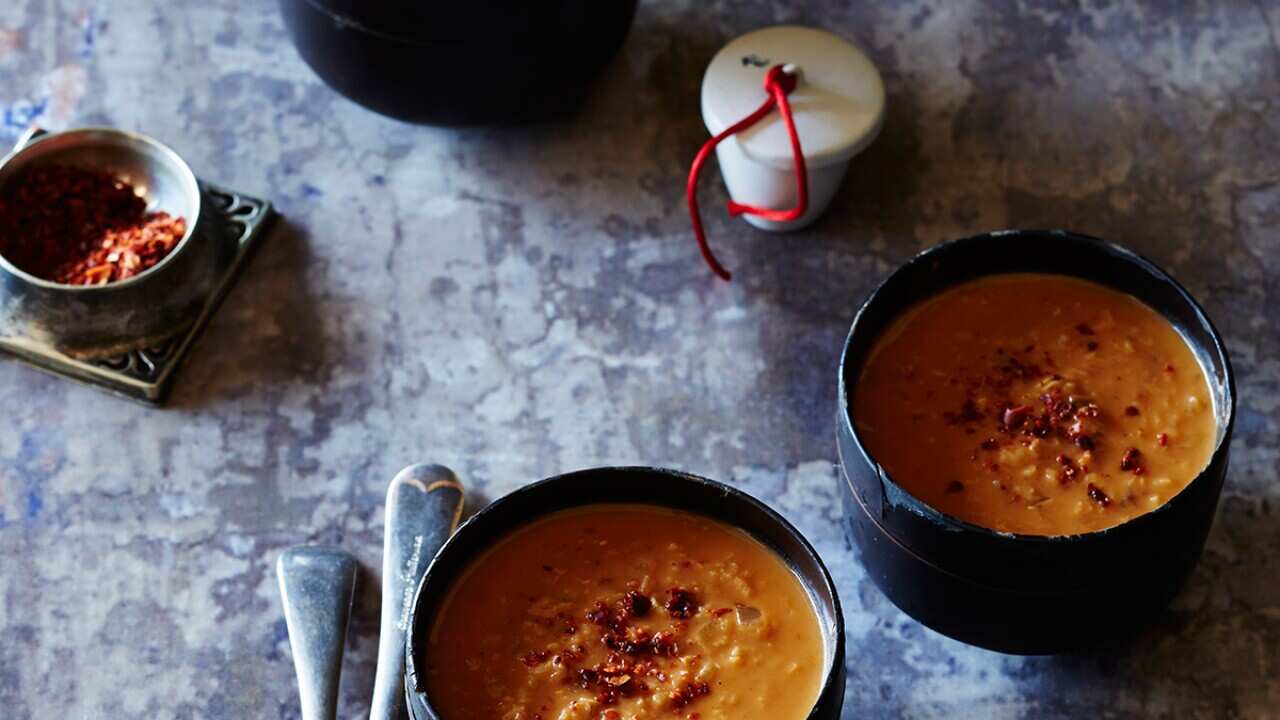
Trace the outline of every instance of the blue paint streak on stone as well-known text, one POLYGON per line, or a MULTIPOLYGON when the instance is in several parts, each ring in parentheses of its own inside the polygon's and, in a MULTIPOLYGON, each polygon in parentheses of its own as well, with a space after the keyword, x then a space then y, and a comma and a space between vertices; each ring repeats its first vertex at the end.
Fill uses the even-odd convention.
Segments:
POLYGON ((13 139, 44 116, 49 104, 49 98, 45 96, 33 101, 20 101, 0 110, 0 131, 5 137, 13 139))
POLYGON ((96 40, 95 36, 97 31, 96 22, 96 13, 94 8, 89 8, 86 13, 84 20, 82 24, 81 45, 78 53, 81 60, 86 61, 90 60, 93 54, 96 40))
POLYGON ((38 430, 24 434, 19 452, 13 467, 23 477, 23 505, 22 516, 25 521, 32 522, 40 519, 45 512, 46 501, 44 489, 50 479, 60 472, 66 461, 58 439, 38 430))
POLYGON ((38 488, 32 488, 27 491, 25 516, 27 520, 35 520, 39 515, 44 504, 42 496, 38 488))
POLYGON ((288 632, 286 622, 282 619, 272 624, 270 641, 268 650, 264 657, 268 660, 275 661, 282 659, 281 649, 287 646, 288 642, 288 632))

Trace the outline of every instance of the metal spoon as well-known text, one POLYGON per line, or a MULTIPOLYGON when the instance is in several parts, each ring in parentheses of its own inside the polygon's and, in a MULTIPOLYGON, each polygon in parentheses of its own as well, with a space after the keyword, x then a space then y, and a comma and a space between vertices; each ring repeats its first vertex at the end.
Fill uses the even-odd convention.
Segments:
POLYGON ((463 508, 463 489, 453 472, 440 465, 419 464, 405 468, 392 481, 387 491, 384 548, 381 632, 370 720, 402 720, 408 717, 404 685, 406 637, 410 630, 408 618, 412 609, 413 595, 432 558, 457 527, 463 508))
POLYGON ((341 663, 355 585, 357 562, 353 556, 337 548, 318 546, 298 546, 285 551, 277 561, 277 574, 298 682, 303 720, 333 720, 336 713, 341 663))

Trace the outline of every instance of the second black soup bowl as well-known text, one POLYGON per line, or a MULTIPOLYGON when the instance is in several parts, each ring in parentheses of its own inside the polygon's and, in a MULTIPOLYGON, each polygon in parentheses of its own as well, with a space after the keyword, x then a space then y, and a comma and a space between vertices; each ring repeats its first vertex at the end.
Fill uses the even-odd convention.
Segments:
POLYGON ((1213 519, 1226 473, 1235 406, 1234 377, 1222 338, 1195 300, 1173 278, 1149 261, 1117 245, 1065 231, 1013 230, 981 235, 938 245, 918 255, 888 278, 859 309, 844 349, 840 368, 837 419, 838 448, 847 488, 843 494, 850 532, 875 583, 903 611, 936 631, 971 644, 1008 653, 1043 654, 1077 651, 1123 639, 1160 614, 1197 562, 1213 519), (986 275, 1012 272, 1038 272, 1080 277, 1131 294, 1162 314, 1183 334, 1207 374, 1218 423, 1218 441, 1207 467, 1181 492, 1164 505, 1121 525, 1093 533, 1050 537, 997 532, 952 518, 921 502, 893 480, 863 446, 851 413, 862 366, 882 332, 906 309, 946 288, 986 275))
POLYGON ((442 604, 455 580, 486 550, 518 528, 556 512, 572 508, 605 503, 632 503, 660 506, 702 515, 743 530, 773 550, 788 564, 809 593, 817 613, 824 644, 826 671, 822 689, 808 720, 837 720, 840 715, 845 683, 843 616, 836 590, 828 572, 815 550, 793 526, 763 503, 738 489, 690 474, 645 467, 617 467, 584 470, 550 478, 521 488, 499 499, 464 523, 434 558, 418 588, 409 622, 410 629, 406 652, 406 694, 411 717, 415 720, 456 720, 440 716, 427 693, 424 655, 428 638, 442 604))

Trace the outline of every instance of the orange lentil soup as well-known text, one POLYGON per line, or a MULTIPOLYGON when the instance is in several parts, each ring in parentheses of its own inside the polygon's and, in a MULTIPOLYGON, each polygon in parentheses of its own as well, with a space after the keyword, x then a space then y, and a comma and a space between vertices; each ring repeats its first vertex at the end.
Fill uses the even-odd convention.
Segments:
POLYGON ((427 682, 432 702, 445 720, 634 720, 644 718, 697 718, 701 720, 804 720, 817 699, 825 673, 825 650, 815 609, 797 577, 776 554, 740 530, 698 515, 642 505, 599 505, 555 514, 516 531, 476 561, 450 590, 425 651, 427 682))
POLYGON ((901 486, 932 507, 957 518, 1000 531, 1049 536, 1077 534, 1112 527, 1161 506, 1190 483, 1206 466, 1218 439, 1215 412, 1204 370, 1183 338, 1166 319, 1134 297, 1085 280, 1046 274, 1003 274, 970 281, 925 300, 898 318, 878 341, 860 374, 854 397, 854 423, 869 452, 901 486))

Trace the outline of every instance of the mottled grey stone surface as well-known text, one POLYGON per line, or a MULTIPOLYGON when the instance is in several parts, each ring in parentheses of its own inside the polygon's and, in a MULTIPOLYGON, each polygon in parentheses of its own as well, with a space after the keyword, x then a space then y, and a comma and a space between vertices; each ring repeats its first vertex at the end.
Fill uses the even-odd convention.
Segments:
MULTIPOLYGON (((733 482, 765 498, 809 534, 836 573, 850 626, 847 718, 1280 717, 1280 321, 1280 6, 1264 0, 1190 3, 1048 2, 645 2, 633 36, 589 103, 566 124, 515 130, 446 130, 409 126, 375 116, 332 94, 297 59, 268 0, 8 0, 0 5, 0 137, 13 138, 28 121, 56 128, 96 123, 146 131, 175 146, 204 177, 273 199, 286 216, 214 320, 165 409, 148 409, 36 373, 11 361, 0 368, 0 718, 297 718, 296 688, 271 565, 283 547, 308 540, 342 544, 377 568, 385 485, 401 466, 421 459, 449 464, 484 499, 555 472, 615 462, 669 465, 733 482), (1226 493, 1202 563, 1173 608, 1132 650, 1106 657, 1018 659, 969 648, 928 631, 893 608, 867 578, 841 532, 832 420, 838 348, 857 304, 897 263, 939 240, 1004 226, 1060 226, 1105 236, 1150 255, 1189 285, 1226 335, 1239 375, 1240 413, 1226 493), (884 70, 890 101, 884 134, 856 163, 831 212, 808 232, 767 236, 721 215, 719 183, 706 182, 707 223, 736 282, 716 283, 696 255, 681 195, 688 162, 704 136, 696 111, 700 73, 715 50, 734 34, 780 21, 824 25, 858 41, 884 70)), ((372 684, 378 602, 374 576, 365 573, 344 670, 342 717, 360 717, 372 684)))

